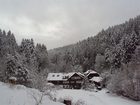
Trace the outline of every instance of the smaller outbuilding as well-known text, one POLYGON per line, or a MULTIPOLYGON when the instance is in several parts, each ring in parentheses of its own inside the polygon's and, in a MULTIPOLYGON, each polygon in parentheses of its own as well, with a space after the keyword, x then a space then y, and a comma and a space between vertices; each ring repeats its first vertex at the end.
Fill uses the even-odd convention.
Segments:
POLYGON ((88 70, 83 74, 89 79, 90 79, 94 77, 99 77, 100 76, 96 71, 92 70, 88 70))
POLYGON ((9 83, 14 84, 16 84, 17 80, 17 78, 15 77, 10 77, 9 79, 9 83))

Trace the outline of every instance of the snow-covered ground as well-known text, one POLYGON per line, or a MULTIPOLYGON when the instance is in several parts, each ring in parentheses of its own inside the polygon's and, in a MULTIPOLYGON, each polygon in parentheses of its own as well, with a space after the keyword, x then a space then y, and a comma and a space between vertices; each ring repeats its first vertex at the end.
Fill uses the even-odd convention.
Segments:
MULTIPOLYGON (((79 100, 83 103, 84 101, 85 105, 140 105, 140 102, 130 100, 126 98, 112 94, 108 93, 106 93, 106 90, 104 90, 97 92, 93 92, 81 90, 80 90, 62 89, 61 90, 57 90, 56 96, 57 100, 67 99, 71 99, 73 103, 77 102, 79 100)), ((42 94, 38 90, 29 88, 24 87, 26 86, 18 85, 13 85, 7 84, 0 82, 0 105, 36 105, 37 101, 39 101, 41 97, 42 94)), ((63 104, 58 102, 54 102, 49 99, 48 96, 44 96, 42 100, 43 100, 40 105, 65 105, 63 104)), ((84 104, 80 104, 78 105, 82 105, 84 104)))
POLYGON ((73 104, 74 103, 78 101, 79 100, 83 100, 86 104, 84 105, 140 105, 140 102, 130 100, 126 98, 119 96, 113 95, 115 94, 106 93, 106 90, 104 90, 97 92, 93 92, 81 90, 75 90, 65 89, 61 89, 63 90, 58 90, 57 93, 57 98, 58 100, 68 98, 68 99, 72 99, 73 104))
MULTIPOLYGON (((19 85, 13 85, 7 84, 0 82, 0 105, 36 105, 37 101, 38 103, 41 98, 42 94, 42 93, 35 89, 27 88, 25 86, 19 85)), ((63 104, 56 102, 51 101, 48 97, 49 96, 44 96, 42 100, 43 100, 40 105, 65 105, 63 104)))

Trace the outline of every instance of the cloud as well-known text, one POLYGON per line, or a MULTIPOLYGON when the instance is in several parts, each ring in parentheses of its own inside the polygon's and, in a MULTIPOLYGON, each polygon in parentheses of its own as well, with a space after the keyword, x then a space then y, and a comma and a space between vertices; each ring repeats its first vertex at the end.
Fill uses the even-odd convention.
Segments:
POLYGON ((140 1, 138 0, 0 0, 0 28, 14 32, 17 40, 20 44, 21 39, 24 38, 34 38, 35 42, 47 44, 48 49, 66 45, 77 42, 78 41, 88 37, 96 35, 101 29, 117 24, 119 24, 130 18, 140 14, 140 5, 139 7, 140 1))

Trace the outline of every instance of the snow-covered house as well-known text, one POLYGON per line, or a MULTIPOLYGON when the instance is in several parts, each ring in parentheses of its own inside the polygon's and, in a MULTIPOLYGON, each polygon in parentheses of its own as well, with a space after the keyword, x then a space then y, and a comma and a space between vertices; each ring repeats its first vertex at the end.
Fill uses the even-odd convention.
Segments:
POLYGON ((92 70, 89 70, 83 74, 79 72, 62 73, 49 73, 47 79, 47 80, 49 83, 53 83, 55 85, 60 85, 64 87, 62 88, 69 88, 73 89, 72 88, 76 89, 80 89, 82 86, 86 78, 88 78, 89 82, 92 83, 96 83, 94 84, 99 86, 100 85, 100 81, 98 80, 102 80, 101 79, 100 75, 96 72, 92 70))
POLYGON ((47 81, 56 85, 62 85, 64 89, 65 88, 69 88, 80 89, 81 88, 84 81, 85 76, 82 74, 78 72, 72 72, 70 73, 49 73, 47 79, 47 81))
POLYGON ((15 77, 10 77, 9 79, 9 83, 14 84, 16 84, 17 78, 15 77))

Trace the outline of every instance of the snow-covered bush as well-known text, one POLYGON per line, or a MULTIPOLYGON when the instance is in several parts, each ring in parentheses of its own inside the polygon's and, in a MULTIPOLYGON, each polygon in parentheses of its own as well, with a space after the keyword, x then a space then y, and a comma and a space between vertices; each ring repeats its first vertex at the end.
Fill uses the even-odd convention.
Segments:
POLYGON ((86 90, 88 90, 91 83, 90 83, 88 78, 86 77, 84 80, 82 88, 86 90))
POLYGON ((109 71, 108 71, 101 73, 102 80, 101 85, 102 83, 102 87, 106 87, 109 83, 110 78, 111 80, 111 75, 109 71))
POLYGON ((56 101, 56 87, 52 85, 53 86, 47 85, 46 86, 44 90, 44 92, 47 96, 48 95, 51 100, 56 101))
POLYGON ((76 101, 74 105, 86 105, 86 102, 82 100, 78 100, 77 103, 76 101))
POLYGON ((86 86, 85 88, 82 89, 89 91, 93 91, 97 88, 96 87, 94 83, 90 83, 87 85, 86 86))
POLYGON ((140 100, 140 68, 139 63, 138 65, 135 61, 135 63, 132 62, 127 65, 125 65, 124 70, 124 75, 125 79, 126 80, 122 81, 122 87, 124 92, 123 96, 124 95, 131 98, 132 99, 136 100, 140 100), (132 71, 133 69, 133 73, 132 71))
POLYGON ((125 65, 123 69, 123 71, 121 71, 112 75, 110 82, 107 87, 110 91, 118 94, 121 95, 128 97, 134 100, 140 100, 140 74, 139 65, 137 68, 136 64, 134 68, 134 66, 131 65, 133 64, 127 64, 129 65, 125 65), (130 71, 134 70, 133 71, 133 72, 130 71))
POLYGON ((119 95, 123 93, 122 90, 123 92, 122 87, 122 82, 124 79, 124 77, 122 73, 120 71, 119 73, 113 74, 112 75, 108 85, 107 86, 108 89, 112 92, 119 94, 119 95))

